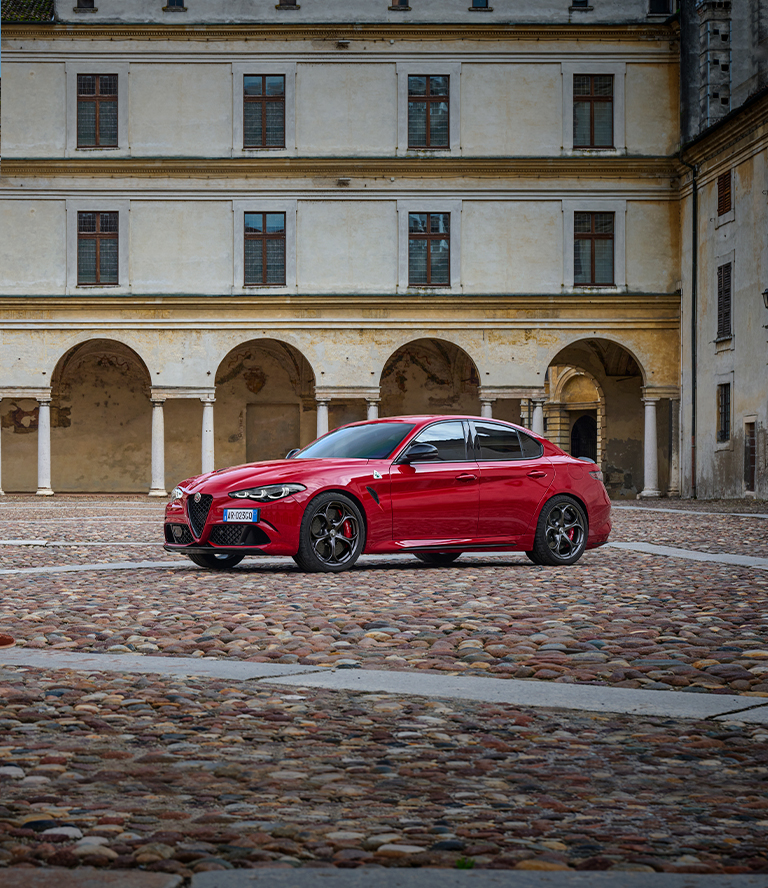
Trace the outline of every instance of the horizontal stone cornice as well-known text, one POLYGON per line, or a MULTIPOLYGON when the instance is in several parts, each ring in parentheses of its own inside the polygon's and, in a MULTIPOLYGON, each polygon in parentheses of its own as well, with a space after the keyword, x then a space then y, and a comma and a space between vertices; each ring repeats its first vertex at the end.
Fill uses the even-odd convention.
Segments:
POLYGON ((370 179, 391 177, 428 179, 475 178, 647 178, 661 179, 678 176, 678 165, 674 157, 604 157, 498 158, 282 158, 259 157, 222 159, 167 159, 149 158, 101 159, 90 158, 58 159, 2 159, 2 178, 111 178, 180 179, 327 178, 347 180, 351 178, 370 179))
POLYGON ((418 41, 475 40, 514 41, 621 42, 669 41, 674 39, 674 30, 663 24, 627 25, 571 25, 439 23, 433 24, 285 24, 183 25, 107 23, 79 24, 4 24, 2 34, 4 40, 88 40, 185 41, 202 42, 243 41, 376 40, 389 39, 418 41))

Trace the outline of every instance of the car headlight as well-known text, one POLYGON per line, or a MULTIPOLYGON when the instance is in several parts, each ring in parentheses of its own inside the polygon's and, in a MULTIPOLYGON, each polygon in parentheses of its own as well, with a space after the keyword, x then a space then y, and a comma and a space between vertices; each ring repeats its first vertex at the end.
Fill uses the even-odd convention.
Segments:
POLYGON ((294 483, 288 484, 279 484, 256 487, 228 493, 233 498, 254 500, 260 502, 269 502, 281 499, 292 495, 306 489, 305 485, 294 483))
POLYGON ((177 485, 172 491, 170 501, 173 502, 181 500, 183 497, 183 490, 177 485))

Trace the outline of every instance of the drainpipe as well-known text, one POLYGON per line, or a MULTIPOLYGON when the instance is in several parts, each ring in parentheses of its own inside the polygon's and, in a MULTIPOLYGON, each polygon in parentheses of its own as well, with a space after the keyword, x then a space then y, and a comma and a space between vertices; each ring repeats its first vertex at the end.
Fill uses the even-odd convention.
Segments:
POLYGON ((692 255, 691 266, 691 392, 692 396, 691 415, 691 478, 692 498, 697 498, 697 483, 696 448, 697 426, 697 289, 698 263, 698 190, 697 179, 698 167, 685 161, 681 151, 678 156, 682 163, 692 171, 692 215, 691 246, 692 255))

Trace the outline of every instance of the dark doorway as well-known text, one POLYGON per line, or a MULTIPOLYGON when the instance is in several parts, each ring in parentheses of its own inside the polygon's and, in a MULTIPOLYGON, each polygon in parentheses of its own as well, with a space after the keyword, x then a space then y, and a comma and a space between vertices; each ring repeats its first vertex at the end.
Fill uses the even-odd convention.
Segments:
POLYGON ((587 457, 595 461, 597 458, 597 426, 596 419, 589 415, 583 415, 574 424, 571 434, 571 455, 575 457, 587 457))

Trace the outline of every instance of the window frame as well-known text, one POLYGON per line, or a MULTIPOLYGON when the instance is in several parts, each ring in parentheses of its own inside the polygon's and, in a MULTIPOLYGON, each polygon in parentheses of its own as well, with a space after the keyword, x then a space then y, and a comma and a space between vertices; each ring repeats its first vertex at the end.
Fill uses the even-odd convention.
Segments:
POLYGON ((418 199, 401 199, 397 200, 398 226, 398 292, 431 293, 438 295, 463 293, 461 280, 461 225, 462 199, 444 200, 431 200, 426 197, 418 199), (409 285, 409 213, 450 213, 449 250, 450 285, 409 285))
POLYGON ((420 429, 417 434, 408 441, 405 447, 398 455, 394 462, 397 462, 400 456, 404 455, 412 444, 421 443, 431 443, 420 440, 423 435, 439 425, 451 423, 457 423, 461 425, 463 433, 465 454, 464 459, 452 460, 427 460, 413 461, 418 464, 441 465, 460 463, 476 462, 473 452, 473 447, 470 436, 471 434, 468 421, 457 417, 448 419, 440 419, 420 429))
POLYGON ((89 74, 79 73, 77 79, 78 83, 77 94, 77 129, 76 136, 78 149, 119 148, 119 137, 116 132, 117 143, 112 144, 101 144, 100 139, 100 117, 103 104, 115 104, 117 108, 116 118, 119 118, 119 80, 115 74, 89 74), (95 143, 91 145, 83 145, 79 144, 80 132, 79 122, 81 105, 95 105, 95 143), (100 91, 101 87, 101 80, 106 77, 115 77, 117 81, 117 89, 114 95, 102 95, 100 91), (93 96, 80 93, 80 80, 84 77, 95 77, 95 91, 93 96))
POLYGON ((716 203, 714 216, 716 229, 735 220, 735 196, 734 192, 735 180, 735 168, 729 168, 728 170, 718 175, 716 179, 715 202, 716 203), (729 177, 728 191, 729 195, 728 209, 721 213, 721 181, 724 184, 725 177, 729 177))
POLYGON ((231 291, 232 295, 254 294, 261 295, 287 294, 297 292, 297 213, 298 201, 294 199, 262 199, 253 198, 246 200, 232 200, 233 222, 233 277, 231 291), (285 284, 245 284, 245 213, 283 213, 285 217, 285 284))
POLYGON ((243 150, 247 151, 268 149, 285 150, 286 146, 286 128, 285 124, 286 114, 286 97, 285 74, 281 73, 272 74, 268 73, 258 74, 248 73, 243 76, 243 93, 242 97, 243 107, 243 150), (282 104, 283 116, 283 144, 272 146, 264 144, 260 145, 245 145, 245 109, 247 104, 261 103, 262 135, 266 139, 267 119, 267 104, 282 104), (257 97, 250 97, 246 95, 244 81, 245 77, 262 77, 262 94, 257 97), (283 77, 283 94, 278 97, 269 97, 266 92, 266 81, 267 77, 283 77))
POLYGON ((409 287, 414 288, 451 288, 451 265, 450 261, 451 245, 450 230, 451 232, 450 213, 442 212, 433 212, 419 213, 411 210, 408 215, 408 233, 409 287), (449 259, 448 266, 448 281, 444 283, 432 283, 431 241, 448 240, 449 259), (412 241, 423 241, 427 243, 427 276, 429 280, 424 283, 413 283, 410 279, 410 254, 412 241), (442 232, 432 233, 430 221, 432 216, 448 216, 448 234, 447 239, 442 232), (413 233, 410 229, 410 215, 426 215, 427 219, 426 231, 422 233, 413 233))
POLYGON ((623 155, 627 153, 625 124, 626 62, 605 62, 597 61, 591 62, 561 62, 562 90, 562 130, 563 136, 562 151, 565 156, 601 155, 623 155), (613 75, 613 147, 596 147, 574 146, 574 128, 573 124, 574 102, 573 83, 574 75, 613 75))
POLYGON ((716 297, 717 301, 717 324, 716 341, 730 340, 733 336, 733 261, 726 261, 717 265, 716 297), (725 322, 727 318, 727 328, 725 322))
MULTIPOLYGON (((267 154, 271 156, 293 156, 297 155, 296 136, 296 62, 265 62, 257 57, 253 61, 232 63, 233 127, 231 157, 252 157, 267 154), (262 76, 278 75, 284 77, 284 130, 285 146, 281 148, 277 147, 244 147, 244 76, 258 76, 261 70, 262 76)), ((283 7, 292 10, 299 7, 283 7)))
POLYGON ((577 96, 574 92, 572 99, 572 107, 575 115, 575 106, 577 102, 588 103, 590 111, 590 143, 585 145, 573 145, 573 149, 586 150, 614 150, 614 105, 615 79, 613 75, 597 74, 578 74, 577 77, 588 77, 590 81, 590 94, 577 96), (606 145, 596 145, 595 140, 595 111, 598 104, 611 105, 611 143, 606 145), (611 96, 601 96, 594 93, 595 77, 609 77, 611 81, 611 96))
POLYGON ((91 295, 122 295, 131 293, 131 282, 129 277, 130 207, 130 200, 113 200, 100 197, 95 199, 67 199, 65 203, 66 215, 66 295, 81 295, 86 291, 91 295), (78 279, 78 251, 79 235, 78 226, 79 214, 84 212, 89 213, 104 213, 113 212, 118 214, 118 282, 114 284, 79 284, 78 279))
POLYGON ((608 282, 598 282, 594 280, 596 273, 596 241, 610 241, 612 245, 612 277, 615 279, 615 213, 608 212, 599 214, 612 217, 612 231, 608 233, 600 233, 595 230, 595 217, 598 213, 594 211, 576 211, 574 215, 579 214, 590 216, 591 230, 587 233, 575 231, 575 217, 574 221, 574 278, 575 276, 575 250, 576 242, 580 240, 589 241, 591 245, 590 256, 590 280, 586 282, 578 282, 574 281, 574 285, 580 287, 615 287, 615 280, 608 282))
POLYGON ((568 200, 562 202, 564 233, 564 255, 563 286, 566 291, 581 292, 588 290, 598 290, 602 292, 625 292, 627 288, 626 279, 626 200, 592 200, 587 199, 579 201, 568 200), (574 242, 575 241, 574 216, 575 212, 614 213, 614 285, 575 283, 574 242))
POLYGON ((85 58, 75 61, 66 61, 65 66, 66 88, 66 138, 65 157, 78 157, 87 152, 89 156, 130 156, 130 147, 128 139, 129 104, 130 100, 129 79, 129 63, 107 61, 100 59, 85 58), (78 75, 116 75, 118 79, 117 96, 117 146, 79 146, 77 129, 79 100, 78 91, 78 75))
POLYGON ((244 215, 262 215, 262 225, 263 229, 261 234, 251 234, 245 230, 245 221, 244 225, 243 248, 244 255, 243 264, 244 268, 243 283, 244 288, 263 287, 285 287, 286 269, 286 256, 287 234, 286 213, 278 211, 249 211, 245 210, 244 215), (257 283, 245 281, 245 249, 249 241, 260 241, 262 246, 262 278, 266 277, 268 269, 267 254, 267 245, 269 241, 281 241, 283 246, 283 266, 284 272, 282 281, 273 283, 263 280, 257 283), (283 229, 281 235, 269 234, 267 230, 267 219, 268 215, 283 215, 283 229))
POLYGON ((431 95, 431 80, 444 75, 411 75, 407 78, 424 76, 427 82, 427 91, 423 97, 411 95, 409 85, 408 92, 408 151, 450 151, 451 120, 450 109, 451 83, 450 75, 447 77, 448 83, 448 96, 431 95), (426 113, 426 120, 425 133, 426 141, 431 143, 430 126, 432 110, 432 106, 440 102, 448 105, 447 140, 445 144, 439 145, 429 144, 420 146, 410 145, 410 106, 418 102, 425 105, 426 113))
POLYGON ((461 62, 444 63, 436 60, 435 62, 396 62, 398 108, 397 109, 397 156, 461 156, 461 62), (436 148, 410 148, 408 134, 408 80, 409 76, 449 76, 449 132, 448 147, 436 148))
POLYGON ((733 399, 732 384, 730 380, 719 382, 718 380, 716 387, 716 441, 718 445, 728 447, 732 442, 732 417, 733 399), (727 392, 727 399, 722 398, 727 392))
POLYGON ((120 285, 119 268, 120 251, 119 246, 119 235, 120 225, 119 212, 97 210, 93 211, 78 211, 78 245, 77 268, 77 287, 111 287, 120 285), (117 248, 117 281, 101 281, 101 265, 100 261, 101 245, 103 241, 115 241, 117 248), (80 244, 84 241, 94 241, 96 245, 95 267, 96 281, 81 281, 80 253, 80 244), (80 216, 93 215, 97 218, 94 232, 82 232, 80 226, 80 216), (104 232, 100 230, 102 216, 117 216, 117 226, 114 232, 104 232))

